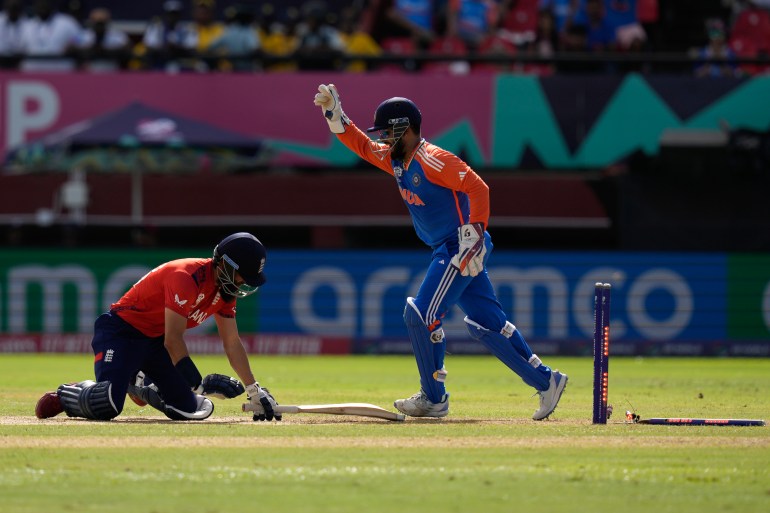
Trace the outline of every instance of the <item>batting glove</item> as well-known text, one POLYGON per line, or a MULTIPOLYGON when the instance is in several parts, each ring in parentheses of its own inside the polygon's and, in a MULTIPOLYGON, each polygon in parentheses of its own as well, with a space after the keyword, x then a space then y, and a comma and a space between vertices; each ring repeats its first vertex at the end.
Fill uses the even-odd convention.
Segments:
POLYGON ((350 121, 341 108, 341 102, 335 84, 327 85, 323 84, 318 87, 319 92, 315 94, 314 104, 320 107, 332 133, 340 134, 345 132, 344 126, 350 124, 350 121))
POLYGON ((275 412, 274 408, 278 405, 268 389, 262 388, 256 382, 246 387, 247 396, 252 408, 254 421, 270 421, 274 419, 277 421, 282 421, 282 414, 275 412))
POLYGON ((204 395, 221 399, 228 399, 236 397, 244 392, 244 388, 240 381, 235 378, 221 374, 209 374, 203 378, 201 385, 192 391, 200 395, 204 395))
POLYGON ((483 223, 464 224, 458 228, 459 250, 457 254, 451 259, 451 264, 457 268, 463 276, 470 276, 474 277, 483 271, 484 265, 484 258, 486 251, 484 236, 484 228, 483 223))

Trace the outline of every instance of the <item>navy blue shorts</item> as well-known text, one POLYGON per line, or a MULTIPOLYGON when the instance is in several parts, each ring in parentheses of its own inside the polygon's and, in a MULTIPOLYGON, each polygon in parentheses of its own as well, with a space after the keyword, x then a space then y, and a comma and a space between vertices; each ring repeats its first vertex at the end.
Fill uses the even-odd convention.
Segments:
POLYGON ((195 412, 197 403, 189 385, 173 364, 164 344, 164 337, 148 337, 129 324, 116 314, 111 312, 100 315, 95 322, 92 345, 95 356, 94 369, 96 382, 109 381, 112 385, 112 398, 118 411, 122 411, 129 382, 139 370, 143 371, 157 386, 161 396, 166 403, 186 412, 195 412))

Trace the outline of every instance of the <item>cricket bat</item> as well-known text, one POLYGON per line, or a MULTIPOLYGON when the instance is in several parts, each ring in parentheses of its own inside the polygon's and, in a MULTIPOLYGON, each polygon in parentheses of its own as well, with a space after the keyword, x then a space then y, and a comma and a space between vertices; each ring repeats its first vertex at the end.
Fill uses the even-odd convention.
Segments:
MULTIPOLYGON (((405 421, 405 415, 392 412, 375 405, 366 403, 341 403, 337 404, 307 405, 279 405, 273 409, 278 413, 287 413, 291 414, 300 413, 330 414, 337 415, 348 415, 379 418, 392 421, 405 421)), ((249 402, 242 404, 242 411, 246 412, 253 411, 253 407, 249 402)))

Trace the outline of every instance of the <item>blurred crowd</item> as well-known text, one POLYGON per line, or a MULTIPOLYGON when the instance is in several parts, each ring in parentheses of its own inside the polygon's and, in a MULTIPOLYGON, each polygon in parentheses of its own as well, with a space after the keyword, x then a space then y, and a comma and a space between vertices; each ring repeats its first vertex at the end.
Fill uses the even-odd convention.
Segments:
MULTIPOLYGON (((682 37, 695 74, 699 76, 731 76, 762 73, 768 69, 761 61, 770 53, 770 0, 718 0, 717 9, 692 9, 693 19, 679 27, 696 27, 690 34, 664 18, 665 0, 361 0, 253 1, 216 6, 216 0, 168 0, 152 6, 161 8, 139 24, 112 18, 116 3, 107 1, 4 0, 0 21, 0 68, 45 71, 87 70, 92 71, 127 70, 267 72, 303 70, 320 70, 420 72, 437 71, 458 74, 481 71, 514 71, 547 74, 566 69, 595 70, 597 60, 591 61, 591 55, 615 56, 614 63, 627 54, 674 52, 683 44, 665 35, 672 26, 682 37), (554 56, 580 55, 589 59, 566 60, 573 68, 556 66, 554 56)), ((613 59, 598 60, 601 69, 611 69, 613 59)))

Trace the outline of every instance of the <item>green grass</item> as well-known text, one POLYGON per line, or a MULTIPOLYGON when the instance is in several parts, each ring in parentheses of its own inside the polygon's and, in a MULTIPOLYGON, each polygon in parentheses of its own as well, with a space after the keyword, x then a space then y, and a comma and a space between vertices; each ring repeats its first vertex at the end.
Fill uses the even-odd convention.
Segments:
MULTIPOLYGON (((532 392, 493 358, 449 356, 447 360, 452 414, 445 420, 408 420, 402 423, 322 415, 287 415, 283 423, 252 423, 240 410, 241 399, 217 401, 213 418, 201 423, 172 423, 155 411, 130 404, 115 422, 92 422, 62 417, 40 422, 32 416, 37 397, 62 382, 92 377, 91 360, 86 355, 0 355, 3 394, 0 404, 0 508, 4 513, 64 511, 83 512, 229 512, 237 510, 287 512, 474 511, 603 512, 770 511, 770 427, 746 428, 626 425, 622 421, 630 403, 642 417, 664 416, 766 418, 770 409, 770 361, 766 359, 651 359, 613 358, 610 363, 610 400, 616 411, 608 426, 591 425, 591 358, 548 358, 546 362, 570 374, 569 386, 552 420, 539 423, 529 420, 537 404, 532 392)), ((417 390, 416 367, 411 357, 359 357, 253 357, 252 362, 259 379, 284 403, 369 402, 384 406, 417 390)), ((201 371, 229 373, 225 357, 195 357, 201 371)))

